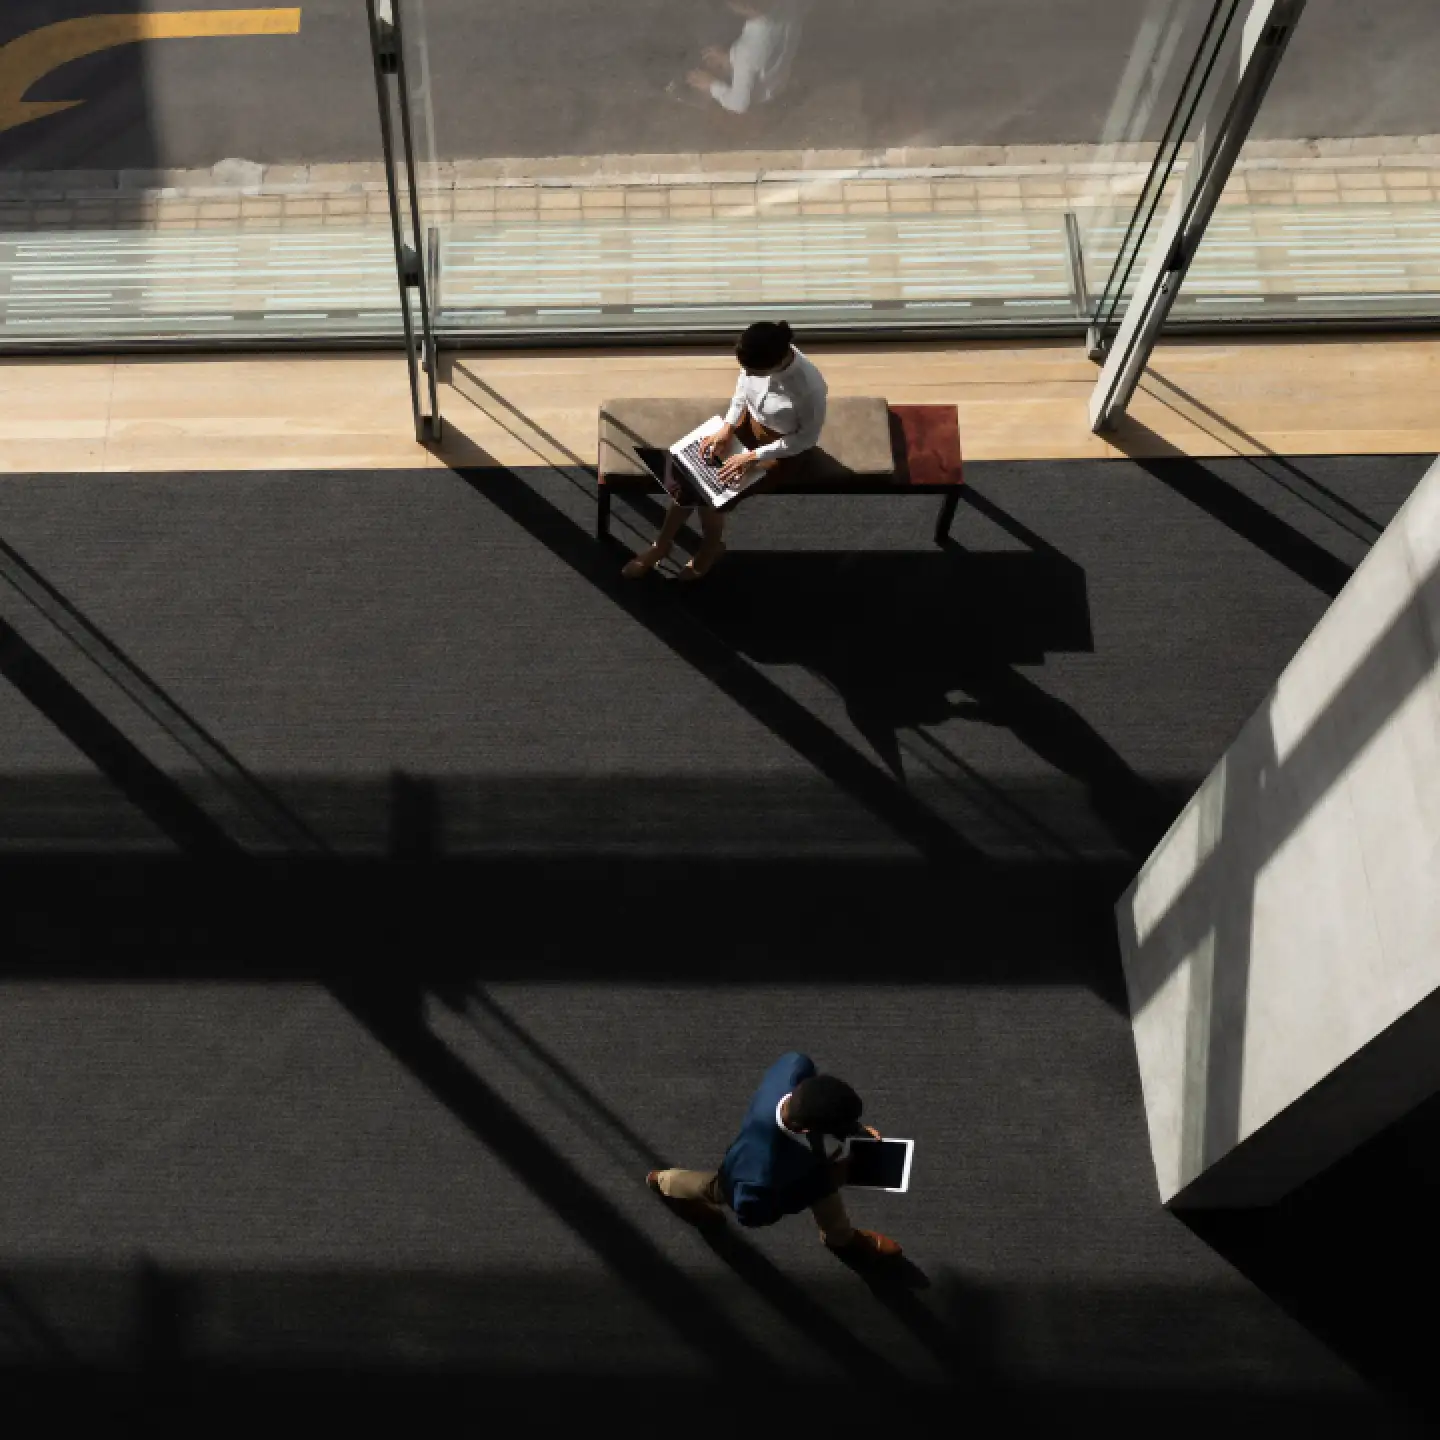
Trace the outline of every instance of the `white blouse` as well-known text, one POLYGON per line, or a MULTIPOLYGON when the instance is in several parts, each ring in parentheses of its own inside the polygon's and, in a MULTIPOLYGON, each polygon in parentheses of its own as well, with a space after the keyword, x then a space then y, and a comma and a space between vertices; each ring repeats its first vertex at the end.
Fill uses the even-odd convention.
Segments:
POLYGON ((754 449, 757 460, 778 459, 796 455, 817 445, 826 415, 828 388, 818 368, 798 350, 794 348, 792 361, 783 369, 771 375, 755 377, 742 371, 725 422, 733 427, 747 413, 766 429, 777 432, 782 438, 754 449))

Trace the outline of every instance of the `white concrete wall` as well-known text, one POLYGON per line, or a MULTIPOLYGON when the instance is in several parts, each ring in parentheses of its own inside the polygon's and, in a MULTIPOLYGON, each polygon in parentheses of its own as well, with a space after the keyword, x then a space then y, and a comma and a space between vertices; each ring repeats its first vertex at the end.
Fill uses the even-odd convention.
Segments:
POLYGON ((1320 1171, 1440 1086, 1440 465, 1437 461, 1124 896, 1117 913, 1152 1147, 1162 1200, 1205 1205, 1266 1203, 1320 1171))

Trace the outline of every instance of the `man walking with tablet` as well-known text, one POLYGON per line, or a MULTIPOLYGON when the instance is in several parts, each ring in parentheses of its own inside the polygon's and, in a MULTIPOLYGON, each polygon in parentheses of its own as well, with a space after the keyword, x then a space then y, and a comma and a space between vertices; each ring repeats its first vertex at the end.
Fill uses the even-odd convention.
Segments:
POLYGON ((902 1248, 887 1236, 853 1227, 837 1189, 845 1180, 850 1138, 863 1134, 879 1140, 879 1133, 859 1123, 864 1103, 846 1081, 818 1073, 812 1059, 796 1051, 784 1054, 766 1073, 717 1172, 670 1169, 649 1172, 645 1183, 682 1217, 697 1225, 723 1224, 723 1207, 730 1207, 743 1227, 761 1227, 808 1208, 815 1218, 826 1246, 849 1257, 898 1257, 902 1248))

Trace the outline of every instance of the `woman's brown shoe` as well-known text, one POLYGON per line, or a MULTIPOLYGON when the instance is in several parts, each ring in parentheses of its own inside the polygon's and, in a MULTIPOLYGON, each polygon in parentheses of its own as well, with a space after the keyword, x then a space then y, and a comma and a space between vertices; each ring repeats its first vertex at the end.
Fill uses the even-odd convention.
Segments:
POLYGON ((701 549, 682 569, 678 578, 683 582, 696 582, 706 577, 726 552, 727 547, 723 541, 717 543, 712 549, 702 545, 701 549))
POLYGON ((631 580, 637 580, 648 576, 665 556, 667 552, 662 550, 657 546, 652 545, 646 551, 627 562, 622 568, 622 577, 631 580))

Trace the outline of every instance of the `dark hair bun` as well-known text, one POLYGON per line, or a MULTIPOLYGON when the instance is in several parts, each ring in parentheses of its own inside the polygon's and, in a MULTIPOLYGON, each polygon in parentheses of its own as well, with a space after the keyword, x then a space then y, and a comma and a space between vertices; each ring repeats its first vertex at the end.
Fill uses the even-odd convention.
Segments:
POLYGON ((793 331, 787 322, 759 321, 749 326, 740 336, 736 345, 736 356, 742 366, 748 370, 771 370, 785 361, 790 352, 793 331))

